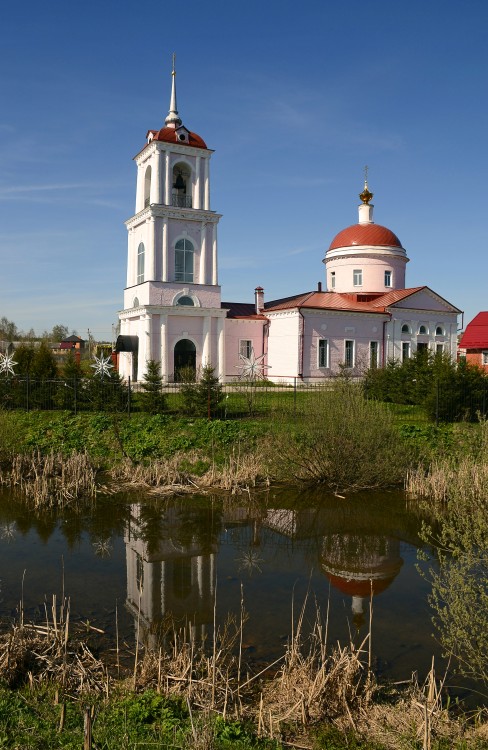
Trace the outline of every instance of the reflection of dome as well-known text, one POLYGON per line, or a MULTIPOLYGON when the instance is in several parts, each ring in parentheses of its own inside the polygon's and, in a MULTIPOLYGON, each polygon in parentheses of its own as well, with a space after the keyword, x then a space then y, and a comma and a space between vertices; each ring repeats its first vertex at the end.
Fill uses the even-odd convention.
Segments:
POLYGON ((368 223, 366 224, 358 224, 350 226, 342 230, 335 236, 330 245, 329 251, 339 248, 355 246, 381 246, 402 248, 400 240, 392 231, 385 227, 377 224, 368 223))
POLYGON ((323 571, 334 588, 351 597, 355 624, 359 627, 364 620, 362 599, 377 595, 386 590, 397 576, 403 564, 399 551, 400 547, 399 540, 393 538, 376 536, 364 536, 349 534, 338 534, 324 537, 321 558, 323 571))

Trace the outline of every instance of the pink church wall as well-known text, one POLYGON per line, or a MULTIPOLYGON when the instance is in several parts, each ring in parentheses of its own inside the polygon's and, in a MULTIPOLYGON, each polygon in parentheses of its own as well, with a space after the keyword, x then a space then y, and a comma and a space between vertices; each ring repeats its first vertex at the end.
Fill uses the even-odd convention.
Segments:
POLYGON ((265 321, 261 320, 231 319, 225 319, 225 375, 227 379, 235 379, 239 374, 240 370, 236 367, 242 363, 239 357, 240 345, 240 340, 251 340, 255 356, 260 356, 263 352, 263 333, 265 321))
POLYGON ((385 292, 391 289, 405 289, 405 259, 392 255, 364 257, 350 256, 327 260, 327 279, 328 289, 331 290, 330 272, 335 271, 335 291, 339 293, 364 292, 385 292), (362 286, 353 286, 353 271, 357 269, 362 271, 362 286), (392 282, 390 287, 385 287, 385 271, 392 271, 392 282))

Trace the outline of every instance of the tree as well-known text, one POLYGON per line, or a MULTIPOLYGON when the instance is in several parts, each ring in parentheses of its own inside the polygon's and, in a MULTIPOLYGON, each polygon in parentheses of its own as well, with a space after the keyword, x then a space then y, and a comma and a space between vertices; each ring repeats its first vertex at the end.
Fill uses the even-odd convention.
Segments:
POLYGON ((49 337, 53 340, 51 341, 60 342, 67 338, 69 333, 69 329, 67 325, 57 324, 53 326, 53 327, 49 337))
POLYGON ((13 341, 18 340, 21 334, 18 329, 16 324, 12 321, 8 320, 4 315, 0 320, 0 338, 9 341, 13 341))
POLYGON ((34 355, 31 364, 31 370, 30 374, 35 378, 42 380, 54 379, 57 375, 57 367, 55 358, 50 348, 44 341, 39 346, 34 348, 34 355))
POLYGON ((165 397, 162 391, 162 379, 160 363, 154 360, 147 361, 147 370, 143 377, 143 381, 141 385, 143 391, 140 395, 140 403, 143 411, 153 414, 159 413, 165 409, 165 397))
POLYGON ((186 413, 196 416, 214 416, 222 399, 222 387, 218 379, 215 375, 215 370, 210 364, 206 364, 198 374, 199 378, 192 368, 183 368, 180 372, 180 376, 183 382, 180 391, 183 402, 183 408, 186 413))

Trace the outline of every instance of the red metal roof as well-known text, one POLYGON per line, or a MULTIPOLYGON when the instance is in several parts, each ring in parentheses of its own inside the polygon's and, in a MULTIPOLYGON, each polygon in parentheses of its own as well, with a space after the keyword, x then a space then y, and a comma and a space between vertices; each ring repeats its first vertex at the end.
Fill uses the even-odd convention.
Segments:
POLYGON ((176 129, 171 127, 163 127, 158 131, 152 130, 148 131, 148 136, 151 132, 153 135, 153 140, 169 142, 174 143, 178 143, 179 145, 207 149, 207 145, 201 137, 195 133, 189 131, 188 139, 188 143, 180 141, 178 138, 176 129))
POLYGON ((342 230, 335 236, 330 245, 329 250, 332 250, 343 247, 358 246, 390 246, 402 248, 399 238, 389 229, 380 225, 371 223, 372 224, 358 224, 350 226, 342 230))
POLYGON ((472 321, 467 326, 461 338, 459 346, 464 349, 488 349, 488 311, 484 311, 478 313, 472 321))

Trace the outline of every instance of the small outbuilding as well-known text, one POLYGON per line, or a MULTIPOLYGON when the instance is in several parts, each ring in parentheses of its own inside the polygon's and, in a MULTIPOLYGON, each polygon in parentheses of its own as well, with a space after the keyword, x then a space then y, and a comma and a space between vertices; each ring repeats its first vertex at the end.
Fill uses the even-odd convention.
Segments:
POLYGON ((460 356, 465 356, 468 363, 474 365, 481 367, 488 372, 488 311, 483 311, 478 313, 472 321, 467 326, 463 334, 459 343, 459 352, 460 356))

